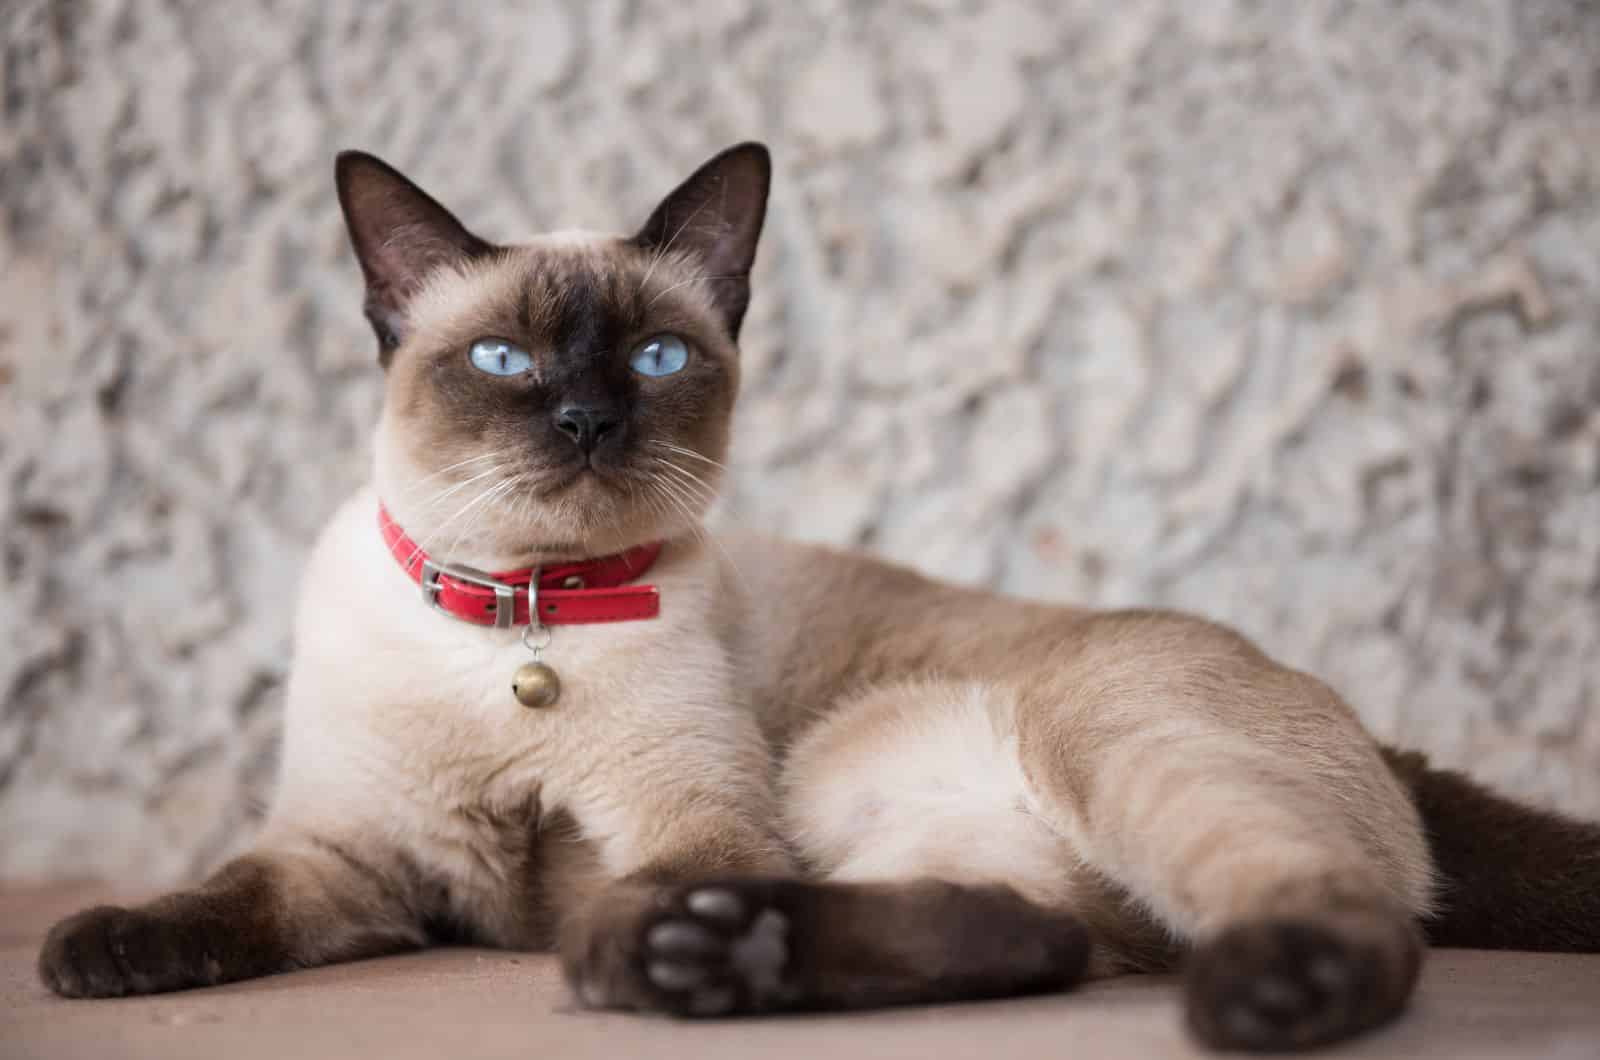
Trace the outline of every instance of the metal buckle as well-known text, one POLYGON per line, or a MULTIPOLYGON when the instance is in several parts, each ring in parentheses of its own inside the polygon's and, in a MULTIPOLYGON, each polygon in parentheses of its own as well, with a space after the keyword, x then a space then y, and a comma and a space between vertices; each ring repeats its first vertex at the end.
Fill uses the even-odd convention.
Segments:
MULTIPOLYGON (((494 591, 495 597, 494 628, 503 629, 512 628, 514 617, 515 588, 494 579, 484 572, 463 565, 437 564, 430 559, 423 559, 420 583, 425 604, 441 613, 450 614, 439 605, 439 594, 442 588, 438 580, 442 573, 457 580, 494 591)), ((530 608, 535 604, 537 592, 530 583, 530 608)))

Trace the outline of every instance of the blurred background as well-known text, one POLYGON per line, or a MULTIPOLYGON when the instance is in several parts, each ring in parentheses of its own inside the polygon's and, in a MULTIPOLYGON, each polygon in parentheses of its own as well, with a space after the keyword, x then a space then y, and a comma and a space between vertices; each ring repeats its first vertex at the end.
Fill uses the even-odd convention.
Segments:
POLYGON ((629 0, 402 4, 316 0, 9 0, 0 7, 4 52, 0 179, 0 875, 173 879, 242 846, 270 787, 296 577, 318 525, 366 474, 381 380, 331 182, 333 152, 362 146, 398 164, 487 237, 507 241, 560 225, 632 231, 659 197, 713 151, 743 137, 768 141, 777 180, 745 339, 746 381, 724 520, 875 550, 942 576, 1057 600, 1186 607, 1228 622, 1345 691, 1375 731, 1543 803, 1600 816, 1600 8, 1577 0, 962 2, 882 3, 629 0))

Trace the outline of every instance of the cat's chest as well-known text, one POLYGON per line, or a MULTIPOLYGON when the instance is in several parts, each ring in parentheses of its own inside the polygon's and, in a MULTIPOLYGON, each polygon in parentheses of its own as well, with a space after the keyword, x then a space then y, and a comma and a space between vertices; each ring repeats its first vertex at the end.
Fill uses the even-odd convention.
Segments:
POLYGON ((540 627, 527 634, 464 622, 427 607, 418 588, 379 554, 343 569, 347 584, 332 583, 325 594, 336 607, 311 607, 310 636, 299 638, 321 699, 338 718, 353 751, 372 758, 375 771, 444 806, 473 803, 495 807, 518 805, 532 786, 542 789, 546 802, 570 806, 577 790, 626 759, 633 748, 669 740, 688 715, 731 708, 715 682, 725 671, 719 646, 700 622, 694 589, 663 585, 661 615, 652 619, 540 627), (513 686, 519 671, 536 660, 550 668, 559 684, 559 695, 546 705, 530 706, 519 700, 513 686))
POLYGON ((637 632, 583 628, 549 629, 528 642, 544 646, 536 656, 518 632, 476 628, 423 609, 397 615, 389 650, 394 668, 386 675, 387 693, 371 701, 370 736, 386 743, 397 764, 421 778, 447 802, 469 801, 491 806, 517 804, 532 785, 546 788, 546 798, 560 798, 574 779, 628 735, 629 718, 640 712, 634 699, 649 692, 623 676, 633 668, 631 658, 653 651, 650 638, 637 632), (536 661, 548 668, 560 691, 551 702, 532 707, 519 700, 514 687, 519 672, 536 661))
POLYGON ((280 804, 288 815, 325 815, 328 791, 338 791, 345 815, 369 815, 374 825, 430 863, 458 865, 451 877, 501 876, 506 821, 514 831, 534 812, 563 812, 585 836, 601 837, 609 857, 621 861, 636 823, 622 804, 641 778, 640 762, 670 774, 687 748, 728 742, 716 734, 734 731, 745 708, 711 614, 713 599, 691 553, 669 553, 650 575, 660 590, 661 610, 655 619, 551 627, 528 638, 560 679, 560 696, 544 707, 520 703, 511 686, 518 669, 536 658, 520 632, 475 625, 432 610, 373 533, 370 503, 358 499, 337 519, 314 557, 296 626, 296 663, 291 677, 280 804))

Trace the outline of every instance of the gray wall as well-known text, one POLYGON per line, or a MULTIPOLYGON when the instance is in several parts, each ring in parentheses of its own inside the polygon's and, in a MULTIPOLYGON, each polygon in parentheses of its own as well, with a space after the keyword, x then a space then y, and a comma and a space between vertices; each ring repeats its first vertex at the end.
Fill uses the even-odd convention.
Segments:
POLYGON ((178 874, 241 844, 269 784, 295 577, 320 520, 364 476, 380 381, 330 183, 333 151, 363 145, 405 167, 492 238, 567 225, 627 229, 699 159, 736 138, 763 137, 776 149, 778 181, 745 345, 748 370, 728 517, 806 538, 858 543, 947 576, 1061 600, 1181 605, 1237 624, 1279 656, 1336 682, 1383 737, 1422 747, 1525 795, 1595 815, 1600 803, 1600 12, 1561 0, 1420 0, 1410 3, 1123 1, 1115 3, 469 3, 414 5, 288 0, 270 4, 12 0, 5 8, 5 121, 0 126, 0 571, 0 874, 178 874))

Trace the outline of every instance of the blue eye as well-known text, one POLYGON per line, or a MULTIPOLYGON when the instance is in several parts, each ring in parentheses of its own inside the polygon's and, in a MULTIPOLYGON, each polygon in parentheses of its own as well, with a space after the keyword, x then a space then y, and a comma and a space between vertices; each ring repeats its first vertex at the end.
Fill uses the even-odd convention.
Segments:
POLYGON ((470 350, 470 358, 474 366, 490 375, 507 376, 521 374, 532 367, 532 359, 529 353, 503 340, 495 339, 480 339, 473 344, 470 350))
POLYGON ((631 367, 642 375, 656 377, 671 375, 683 369, 688 359, 688 349, 685 341, 675 335, 665 334, 650 339, 635 349, 630 360, 631 367))

